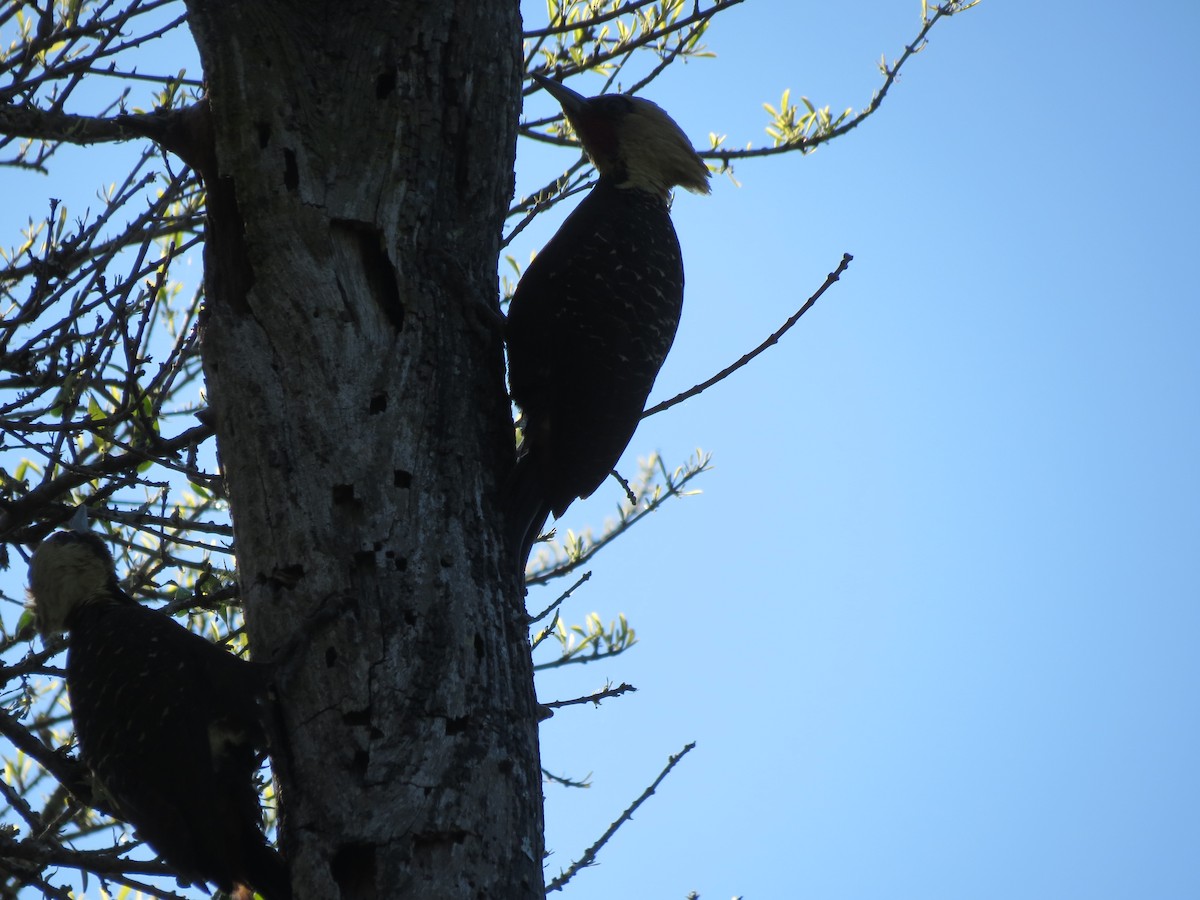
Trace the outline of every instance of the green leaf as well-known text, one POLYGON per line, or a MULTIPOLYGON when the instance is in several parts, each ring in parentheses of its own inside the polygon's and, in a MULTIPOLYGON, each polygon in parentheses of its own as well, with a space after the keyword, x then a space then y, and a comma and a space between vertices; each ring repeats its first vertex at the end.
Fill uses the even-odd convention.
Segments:
POLYGON ((26 631, 35 628, 35 617, 31 609, 25 609, 22 613, 18 620, 16 628, 16 636, 23 635, 26 631))

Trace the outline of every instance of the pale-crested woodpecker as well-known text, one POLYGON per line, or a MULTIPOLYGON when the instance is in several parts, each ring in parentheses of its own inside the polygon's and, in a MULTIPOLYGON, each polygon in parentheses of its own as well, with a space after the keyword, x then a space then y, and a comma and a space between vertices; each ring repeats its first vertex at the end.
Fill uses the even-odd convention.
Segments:
POLYGON ((598 173, 597 183, 525 270, 509 306, 506 329, 511 397, 524 415, 523 441, 517 465, 506 487, 511 540, 519 547, 521 566, 550 513, 560 516, 575 499, 589 496, 608 476, 633 436, 652 386, 672 344, 682 309, 684 274, 680 247, 670 216, 671 189, 677 185, 698 193, 709 193, 709 171, 679 126, 657 105, 645 99, 616 94, 586 98, 555 81, 536 75, 532 77, 558 101, 598 173))
POLYGON ((188 883, 209 883, 245 898, 253 888, 269 900, 288 900, 292 894, 288 869, 261 832, 261 812, 254 780, 266 739, 259 702, 266 683, 260 669, 190 632, 168 616, 135 602, 118 584, 112 556, 102 540, 92 533, 58 532, 40 543, 30 563, 30 595, 37 629, 45 638, 69 630, 66 681, 81 761, 92 773, 101 806, 129 824, 188 883))

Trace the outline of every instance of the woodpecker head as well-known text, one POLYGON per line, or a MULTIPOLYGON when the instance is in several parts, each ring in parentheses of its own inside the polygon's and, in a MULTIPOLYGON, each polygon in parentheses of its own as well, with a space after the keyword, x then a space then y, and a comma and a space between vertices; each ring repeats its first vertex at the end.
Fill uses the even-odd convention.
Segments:
POLYGON ((709 193, 709 171, 682 130, 668 114, 651 101, 621 94, 610 94, 586 98, 556 81, 534 74, 533 78, 558 101, 601 177, 610 177, 621 188, 638 188, 665 197, 671 188, 678 185, 697 193, 709 193))
POLYGON ((31 560, 29 570, 29 592, 37 630, 45 638, 67 631, 69 617, 80 606, 100 597, 110 595, 117 586, 113 558, 101 538, 88 532, 62 531, 49 536, 38 547, 31 560))

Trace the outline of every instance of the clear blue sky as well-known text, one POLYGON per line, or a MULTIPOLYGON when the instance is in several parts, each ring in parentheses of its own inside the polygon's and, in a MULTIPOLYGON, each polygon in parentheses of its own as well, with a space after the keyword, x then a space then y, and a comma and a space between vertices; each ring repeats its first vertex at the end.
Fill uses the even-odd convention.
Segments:
MULTIPOLYGON (((665 509, 630 543, 602 559, 581 605, 631 616, 642 645, 604 670, 542 679, 544 697, 598 688, 606 676, 638 685, 640 693, 598 709, 562 713, 541 729, 547 765, 595 777, 587 796, 547 788, 550 845, 563 865, 616 815, 687 739, 699 745, 576 885, 576 900, 616 896, 793 899, 1200 897, 1198 493, 1200 352, 1194 261, 1200 199, 1191 77, 1200 7, 1179 2, 1142 8, 1113 2, 984 3, 937 27, 876 118, 816 154, 739 165, 740 189, 718 178, 711 199, 680 194, 674 207, 689 276, 684 324, 655 394, 665 398, 731 361, 776 327, 849 251, 856 259, 841 283, 767 357, 683 408, 648 420, 631 448, 680 461, 697 444, 715 455, 701 495, 665 509)), ((674 70, 651 91, 699 145, 710 130, 763 144, 761 102, 777 103, 783 87, 837 109, 863 106, 878 83, 875 60, 895 57, 919 26, 917 0, 855 3, 749 3, 718 17, 707 42, 718 58, 674 70)))
MULTIPOLYGON (((542 726, 544 764, 556 773, 593 779, 585 792, 546 786, 550 876, 576 858, 689 740, 699 745, 563 896, 681 898, 694 889, 707 900, 970 898, 1191 898, 1200 896, 1197 696, 1200 677, 1198 319, 1192 260, 1199 200, 1191 74, 1200 8, 1182 1, 1136 7, 1102 0, 1031 4, 990 1, 937 27, 875 118, 816 154, 742 164, 706 198, 681 193, 674 208, 689 277, 684 323, 652 400, 672 395, 736 358, 781 324, 848 251, 856 257, 847 275, 776 349, 704 396, 643 424, 629 458, 657 449, 676 464, 699 446, 715 455, 700 496, 670 505, 597 560, 591 583, 564 609, 567 620, 626 613, 641 641, 612 663, 548 673, 538 682, 542 700, 569 698, 626 680, 640 691, 602 707, 564 710, 542 726)), ((919 28, 920 0, 878 0, 841 4, 762 1, 719 15, 706 41, 718 58, 675 67, 649 91, 703 148, 709 130, 764 144, 762 102, 776 104, 784 87, 835 109, 863 106, 879 83, 878 57, 894 58, 919 28)), ((24 205, 3 211, 7 228, 51 196, 92 194, 96 168, 77 170, 74 184, 1 175, 24 205)), ((574 159, 568 151, 522 151, 520 185, 529 188, 574 159)), ((562 528, 599 521, 619 498, 609 487, 602 498, 571 510, 562 528)), ((512 246, 523 260, 548 237, 549 222, 512 246)), ((538 94, 532 114, 551 109, 538 94)))

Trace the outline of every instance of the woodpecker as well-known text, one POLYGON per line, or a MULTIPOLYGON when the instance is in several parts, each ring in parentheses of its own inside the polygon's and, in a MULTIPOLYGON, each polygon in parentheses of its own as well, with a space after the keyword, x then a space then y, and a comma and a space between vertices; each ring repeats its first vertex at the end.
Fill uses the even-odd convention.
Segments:
POLYGON ((681 129, 659 106, 642 98, 614 94, 586 98, 558 82, 534 74, 533 78, 558 101, 599 175, 596 184, 524 272, 511 301, 506 324, 511 396, 524 415, 523 440, 518 462, 508 482, 506 499, 512 538, 523 568, 532 544, 552 511, 558 518, 576 498, 586 498, 606 479, 633 436, 652 386, 672 344, 682 309, 684 274, 680 246, 670 217, 671 189, 677 185, 697 193, 709 193, 709 171, 681 129))
POLYGON ((248 898, 255 889, 269 900, 288 900, 291 896, 290 878, 284 860, 270 847, 260 827, 261 813, 254 779, 266 741, 258 704, 265 682, 259 668, 228 653, 159 612, 139 604, 119 587, 111 554, 98 535, 70 531, 56 533, 41 543, 30 562, 29 591, 37 629, 45 638, 69 630, 66 680, 81 760, 91 772, 105 807, 130 825, 188 883, 212 883, 225 892, 248 898))

